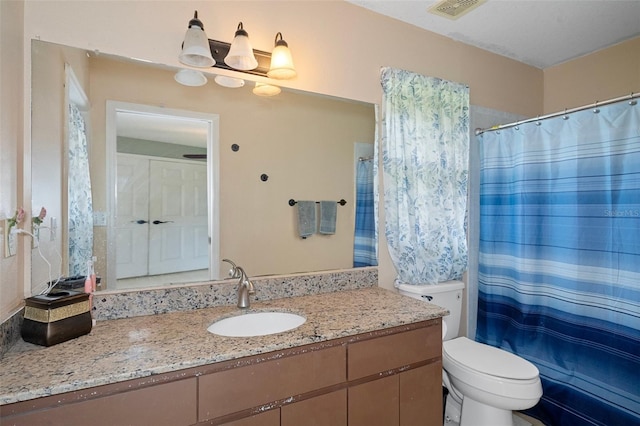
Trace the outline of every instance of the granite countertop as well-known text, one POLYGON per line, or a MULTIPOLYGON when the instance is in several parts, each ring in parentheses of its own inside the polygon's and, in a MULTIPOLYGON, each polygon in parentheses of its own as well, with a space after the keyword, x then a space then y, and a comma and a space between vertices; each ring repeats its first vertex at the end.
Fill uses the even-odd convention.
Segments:
POLYGON ((20 340, 0 361, 0 404, 6 404, 164 373, 310 344, 442 317, 448 313, 445 309, 380 288, 370 288, 279 299, 251 304, 251 309, 241 312, 236 306, 225 306, 123 319, 100 321, 94 326, 90 334, 47 348, 30 344, 20 340), (210 334, 207 329, 215 320, 248 312, 267 311, 271 310, 296 313, 308 318, 302 326, 287 332, 265 336, 245 338, 225 337, 210 334))

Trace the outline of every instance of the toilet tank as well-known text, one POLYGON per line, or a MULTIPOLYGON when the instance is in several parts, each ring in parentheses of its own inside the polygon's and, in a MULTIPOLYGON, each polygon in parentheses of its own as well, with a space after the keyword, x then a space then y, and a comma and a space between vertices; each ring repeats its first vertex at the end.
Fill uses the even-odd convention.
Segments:
POLYGON ((431 285, 413 285, 401 283, 396 283, 396 287, 400 294, 437 305, 448 310, 450 314, 443 318, 443 323, 446 324, 446 335, 443 336, 443 340, 447 340, 458 337, 459 331, 462 308, 462 294, 464 287, 464 282, 453 280, 431 285))

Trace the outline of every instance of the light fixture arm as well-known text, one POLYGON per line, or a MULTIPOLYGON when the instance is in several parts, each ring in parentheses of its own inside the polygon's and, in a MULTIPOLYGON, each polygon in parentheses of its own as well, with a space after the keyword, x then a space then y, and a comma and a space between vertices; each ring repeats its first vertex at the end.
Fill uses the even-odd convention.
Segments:
POLYGON ((284 40, 281 32, 278 32, 275 37, 274 44, 274 46, 281 46, 288 47, 288 45, 286 41, 284 40))
POLYGON ((235 33, 235 36, 243 36, 248 37, 248 33, 244 30, 242 21, 238 23, 237 29, 235 33))
POLYGON ((194 12, 194 17, 189 21, 188 28, 190 28, 193 26, 197 26, 203 30, 204 30, 204 27, 202 21, 198 19, 198 14, 197 10, 195 11, 194 12))

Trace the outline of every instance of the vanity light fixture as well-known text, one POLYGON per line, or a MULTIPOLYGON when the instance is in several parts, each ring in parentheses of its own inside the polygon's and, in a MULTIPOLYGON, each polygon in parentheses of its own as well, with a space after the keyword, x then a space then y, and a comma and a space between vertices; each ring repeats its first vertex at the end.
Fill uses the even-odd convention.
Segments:
POLYGON ((259 65, 254 55, 253 49, 249 40, 248 33, 244 30, 242 21, 238 25, 235 35, 227 55, 224 59, 224 63, 237 70, 246 71, 254 69, 259 65))
POLYGON ((258 82, 256 82, 253 90, 252 91, 255 95, 267 97, 271 96, 275 96, 281 92, 281 88, 277 86, 258 82))
POLYGON ((276 79, 290 79, 295 78, 297 74, 294 67, 291 53, 287 43, 283 39, 282 35, 279 31, 275 37, 275 45, 272 52, 270 68, 267 74, 268 77, 276 79))
POLYGON ((197 17, 197 10, 189 24, 189 29, 185 38, 182 52, 179 57, 180 62, 195 67, 214 67, 277 79, 288 79, 296 77, 297 73, 294 68, 290 50, 279 31, 276 35, 273 53, 253 49, 249 41, 248 35, 241 21, 238 25, 232 44, 206 38, 202 23, 197 17), (203 47, 202 40, 208 42, 208 49, 203 47), (194 48, 196 36, 198 40, 198 49, 194 48), (210 53, 211 58, 209 61, 205 51, 210 53))
POLYGON ((181 53, 179 55, 179 61, 186 65, 197 67, 209 67, 214 66, 216 62, 213 58, 211 52, 208 39, 204 30, 203 24, 198 18, 197 11, 194 11, 194 18, 190 20, 183 44, 181 53))

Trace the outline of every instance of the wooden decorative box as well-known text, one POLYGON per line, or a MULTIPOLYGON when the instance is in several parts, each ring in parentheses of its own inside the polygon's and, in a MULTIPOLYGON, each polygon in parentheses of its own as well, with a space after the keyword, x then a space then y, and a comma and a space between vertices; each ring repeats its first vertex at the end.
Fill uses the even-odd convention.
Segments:
POLYGON ((92 328, 89 294, 82 292, 68 290, 44 295, 38 295, 25 299, 24 321, 21 330, 21 334, 24 341, 44 346, 51 346, 89 333, 92 328))

